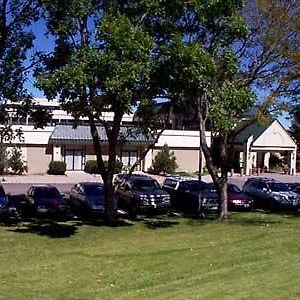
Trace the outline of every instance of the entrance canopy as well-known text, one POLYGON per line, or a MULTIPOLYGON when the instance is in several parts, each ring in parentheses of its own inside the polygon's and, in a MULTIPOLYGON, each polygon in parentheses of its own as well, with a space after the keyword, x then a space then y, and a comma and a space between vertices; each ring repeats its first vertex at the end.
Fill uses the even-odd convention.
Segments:
POLYGON ((289 157, 288 160, 288 165, 290 174, 294 174, 296 170, 296 157, 297 145, 285 129, 278 120, 275 120, 269 124, 256 121, 254 121, 239 127, 236 131, 235 136, 232 142, 234 143, 235 147, 241 151, 242 164, 246 175, 250 175, 252 169, 258 167, 258 160, 263 161, 263 166, 269 168, 269 158, 271 152, 287 152, 289 157))

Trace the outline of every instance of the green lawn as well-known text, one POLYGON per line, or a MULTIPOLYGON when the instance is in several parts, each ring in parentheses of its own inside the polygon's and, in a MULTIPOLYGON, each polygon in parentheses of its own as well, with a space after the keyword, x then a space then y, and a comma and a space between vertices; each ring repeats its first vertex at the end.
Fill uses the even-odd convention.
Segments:
POLYGON ((300 215, 276 215, 256 213, 232 214, 230 221, 226 225, 214 220, 202 221, 173 217, 158 219, 150 218, 115 228, 108 228, 97 224, 87 225, 76 223, 45 224, 41 226, 26 223, 14 227, 0 227, 0 299, 37 299, 42 300, 63 299, 181 299, 300 299, 300 215))

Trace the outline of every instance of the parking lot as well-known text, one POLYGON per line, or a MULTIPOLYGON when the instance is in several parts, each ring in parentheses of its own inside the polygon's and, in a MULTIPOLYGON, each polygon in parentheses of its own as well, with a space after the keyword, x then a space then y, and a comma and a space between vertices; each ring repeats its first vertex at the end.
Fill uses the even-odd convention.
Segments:
MULTIPOLYGON (((25 193, 32 184, 38 184, 43 183, 52 184, 58 187, 61 192, 65 192, 69 191, 72 186, 76 183, 81 182, 88 182, 102 181, 101 176, 99 175, 93 175, 80 171, 74 171, 72 172, 66 172, 66 175, 60 176, 46 175, 48 174, 38 175, 4 176, 1 178, 1 182, 5 189, 6 193, 16 194, 25 193)), ((251 176, 252 177, 264 177, 273 178, 279 180, 283 182, 300 182, 300 174, 294 175, 294 176, 278 174, 279 173, 266 173, 259 176, 251 176)), ((240 187, 242 187, 244 183, 250 176, 241 176, 237 174, 233 176, 228 178, 229 183, 233 183, 240 187)), ((162 184, 164 180, 165 176, 150 175, 157 179, 160 184, 162 184)), ((202 181, 208 182, 212 181, 210 175, 206 175, 202 177, 202 181)))

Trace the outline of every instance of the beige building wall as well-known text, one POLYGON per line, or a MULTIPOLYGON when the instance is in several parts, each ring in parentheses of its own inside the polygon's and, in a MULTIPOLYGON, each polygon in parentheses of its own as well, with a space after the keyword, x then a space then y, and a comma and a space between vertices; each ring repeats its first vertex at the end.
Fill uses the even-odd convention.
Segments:
POLYGON ((52 159, 52 147, 49 145, 36 145, 32 146, 28 145, 27 148, 27 158, 26 158, 28 169, 28 173, 31 174, 39 174, 46 173, 48 169, 50 163, 52 159))
MULTIPOLYGON (((191 172, 196 172, 198 171, 199 159, 198 149, 182 149, 170 148, 171 151, 173 151, 176 158, 176 161, 178 165, 178 167, 177 171, 191 172)), ((154 149, 153 152, 153 159, 154 159, 156 155, 160 150, 161 149, 154 149)))

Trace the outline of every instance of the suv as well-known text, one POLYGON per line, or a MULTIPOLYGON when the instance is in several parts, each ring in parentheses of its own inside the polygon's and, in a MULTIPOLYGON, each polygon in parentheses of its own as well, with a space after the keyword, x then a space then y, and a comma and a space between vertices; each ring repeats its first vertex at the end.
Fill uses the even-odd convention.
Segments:
POLYGON ((203 211, 218 211, 219 208, 218 195, 215 190, 211 190, 210 185, 204 182, 200 182, 194 178, 180 177, 167 177, 164 182, 163 189, 169 193, 171 197, 171 207, 176 210, 189 213, 199 213, 200 207, 199 200, 199 196, 201 192, 201 204, 203 211))
POLYGON ((253 198, 254 202, 254 206, 260 208, 268 208, 272 210, 285 209, 297 210, 300 206, 300 196, 296 193, 292 191, 288 185, 279 181, 273 179, 265 178, 250 178, 244 183, 243 190, 245 194, 253 198))
POLYGON ((0 185, 0 219, 4 219, 8 217, 9 210, 9 206, 8 199, 6 195, 2 185, 0 185))
POLYGON ((170 197, 168 193, 162 190, 158 182, 154 179, 148 176, 142 175, 132 175, 127 178, 124 176, 122 181, 116 186, 115 192, 116 200, 117 198, 118 207, 130 213, 133 218, 140 212, 159 211, 169 211, 170 207, 170 197))

